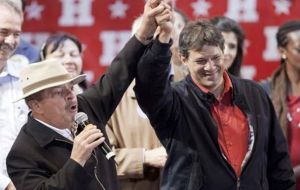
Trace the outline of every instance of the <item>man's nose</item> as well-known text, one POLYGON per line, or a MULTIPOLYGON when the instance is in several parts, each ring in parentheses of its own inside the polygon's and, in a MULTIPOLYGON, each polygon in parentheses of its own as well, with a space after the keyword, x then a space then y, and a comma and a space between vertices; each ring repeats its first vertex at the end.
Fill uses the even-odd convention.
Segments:
POLYGON ((208 59, 206 64, 205 67, 206 70, 211 70, 215 68, 215 64, 213 60, 212 59, 208 59))

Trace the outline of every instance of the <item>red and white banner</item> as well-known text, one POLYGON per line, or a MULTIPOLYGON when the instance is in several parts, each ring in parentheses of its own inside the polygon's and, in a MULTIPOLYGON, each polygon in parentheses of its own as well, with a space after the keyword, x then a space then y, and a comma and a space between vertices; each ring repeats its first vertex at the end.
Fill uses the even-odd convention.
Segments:
MULTIPOLYGON (((39 47, 45 40, 50 33, 61 31, 69 32, 77 36, 84 45, 84 69, 91 81, 95 80, 99 75, 103 73, 114 57, 131 35, 130 31, 133 20, 143 12, 144 0, 27 0, 27 6, 25 12, 25 21, 23 27, 23 37, 39 47)), ((258 80, 264 78, 272 73, 279 63, 279 56, 275 39, 275 36, 278 26, 291 19, 300 19, 300 0, 176 0, 176 7, 182 10, 188 15, 190 19, 207 18, 218 15, 225 15, 238 21, 242 26, 246 34, 246 53, 243 65, 243 76, 249 78, 258 80)))

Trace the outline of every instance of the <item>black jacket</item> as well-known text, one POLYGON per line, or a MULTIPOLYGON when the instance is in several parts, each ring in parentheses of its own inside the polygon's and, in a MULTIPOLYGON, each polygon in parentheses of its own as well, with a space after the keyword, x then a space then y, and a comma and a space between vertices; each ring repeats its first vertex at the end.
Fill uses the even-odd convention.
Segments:
MULTIPOLYGON (((94 190, 103 189, 100 184, 96 181, 94 173, 94 166, 97 166, 96 171, 99 179, 106 190, 119 190, 115 165, 113 161, 108 161, 102 153, 97 148, 95 152, 96 155, 91 157, 87 162, 84 169, 70 158, 72 147, 72 142, 33 119, 29 115, 28 121, 22 128, 7 158, 7 167, 9 175, 18 190, 36 190, 40 189, 63 190, 94 190)), ((135 37, 133 37, 114 60, 112 64, 104 75, 97 81, 95 85, 87 90, 82 94, 78 95, 78 101, 79 111, 85 112, 89 116, 89 121, 99 127, 107 140, 109 140, 105 132, 105 125, 121 99, 123 94, 135 76, 137 64, 146 47, 139 42, 135 37)))
POLYGON ((247 190, 290 190, 295 189, 295 181, 291 165, 286 142, 278 122, 271 102, 267 95, 260 86, 251 81, 230 77, 233 85, 233 98, 232 103, 238 106, 247 116, 249 125, 254 129, 254 145, 249 159, 242 170, 240 177, 237 177, 233 169, 222 155, 218 141, 218 131, 216 123, 211 114, 210 109, 216 98, 210 93, 204 93, 193 83, 190 76, 178 83, 170 84, 168 75, 170 70, 170 56, 168 44, 161 44, 156 40, 151 48, 147 51, 138 67, 138 71, 135 90, 140 105, 143 110, 148 116, 159 138, 167 150, 168 158, 163 174, 161 186, 161 190, 232 190, 236 189, 247 190))

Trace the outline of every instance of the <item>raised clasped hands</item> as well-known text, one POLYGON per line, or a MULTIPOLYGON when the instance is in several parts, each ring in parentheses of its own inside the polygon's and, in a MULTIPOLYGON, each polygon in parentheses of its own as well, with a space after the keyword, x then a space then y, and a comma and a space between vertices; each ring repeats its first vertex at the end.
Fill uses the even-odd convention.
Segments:
POLYGON ((172 31, 173 26, 172 22, 173 18, 172 13, 172 7, 167 3, 163 1, 159 0, 148 0, 145 5, 144 7, 144 11, 141 24, 135 35, 139 41, 144 42, 148 39, 154 36, 155 31, 157 30, 158 26, 162 28, 166 34, 170 29, 172 31))
POLYGON ((163 43, 167 43, 170 41, 172 34, 174 22, 173 10, 170 4, 162 0, 159 6, 163 6, 164 8, 163 12, 160 13, 155 16, 155 19, 159 29, 158 28, 159 37, 159 41, 163 43))

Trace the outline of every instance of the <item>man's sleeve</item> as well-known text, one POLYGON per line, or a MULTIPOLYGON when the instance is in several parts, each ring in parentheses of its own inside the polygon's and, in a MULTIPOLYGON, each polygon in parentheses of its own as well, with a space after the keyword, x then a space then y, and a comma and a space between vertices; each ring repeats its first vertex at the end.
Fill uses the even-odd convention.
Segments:
POLYGON ((103 127, 104 126, 116 108, 126 90, 136 75, 137 64, 142 56, 147 46, 138 41, 134 35, 126 44, 120 52, 115 58, 110 66, 104 74, 97 80, 95 85, 87 90, 82 94, 78 95, 78 99, 80 106, 80 108, 89 107, 93 113, 86 113, 89 115, 95 115, 101 123, 103 127))
POLYGON ((169 128, 174 126, 172 122, 176 119, 176 114, 179 114, 176 111, 178 106, 170 81, 170 73, 171 63, 170 65, 171 54, 170 49, 171 43, 161 43, 156 39, 150 47, 146 52, 138 65, 136 84, 134 88, 139 105, 143 111, 148 117, 152 125, 156 131, 158 136, 160 140, 164 137, 160 136, 162 135, 166 137, 170 131, 169 128))
MULTIPOLYGON (((143 178, 143 173, 144 169, 143 164, 143 156, 144 149, 142 148, 120 148, 118 144, 117 134, 116 136, 113 130, 113 128, 114 128, 111 123, 111 120, 109 120, 106 126, 106 129, 107 135, 111 144, 116 155, 115 159, 118 165, 117 169, 117 173, 120 178, 143 178)), ((114 126, 118 128, 123 126, 114 126)))
POLYGON ((42 163, 41 165, 35 160, 31 158, 32 155, 30 156, 23 152, 19 152, 14 151, 13 153, 8 155, 7 163, 9 170, 8 169, 9 175, 17 189, 28 190, 36 190, 65 189, 80 190, 84 187, 88 186, 92 178, 85 170, 83 167, 73 160, 69 159, 62 168, 58 170, 55 174, 51 174, 44 169, 42 163), (19 166, 22 165, 22 167, 19 166))

